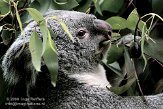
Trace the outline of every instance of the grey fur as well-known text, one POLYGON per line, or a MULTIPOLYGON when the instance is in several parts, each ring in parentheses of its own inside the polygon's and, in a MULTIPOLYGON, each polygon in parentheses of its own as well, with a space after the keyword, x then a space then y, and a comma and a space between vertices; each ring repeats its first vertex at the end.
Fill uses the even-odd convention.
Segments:
POLYGON ((71 78, 70 75, 77 74, 83 74, 83 72, 90 73, 94 73, 99 63, 101 56, 96 54, 96 51, 101 41, 104 40, 104 31, 99 31, 94 27, 93 22, 96 18, 95 16, 79 12, 71 11, 49 11, 44 17, 57 16, 65 22, 74 38, 75 38, 75 44, 68 38, 66 33, 63 30, 58 22, 54 20, 50 20, 47 25, 53 30, 56 35, 53 39, 56 43, 59 55, 59 72, 57 85, 55 88, 50 84, 49 73, 45 71, 39 73, 39 74, 35 71, 33 66, 31 62, 31 58, 30 53, 28 49, 28 44, 30 36, 35 27, 42 38, 42 36, 36 23, 37 22, 31 22, 25 29, 25 39, 20 35, 11 46, 7 52, 4 58, 2 63, 4 72, 4 76, 5 80, 12 84, 17 84, 20 80, 25 79, 28 91, 27 92, 29 97, 45 97, 45 105, 41 106, 34 106, 30 108, 55 109, 163 109, 163 94, 160 94, 152 96, 145 96, 147 103, 143 102, 142 97, 121 97, 116 95, 105 88, 92 85, 86 86, 84 82, 83 83, 79 82, 76 78, 71 78), (81 39, 77 37, 77 31, 81 28, 86 29, 89 37, 86 39, 81 39), (21 48, 25 43, 25 48, 18 58, 16 56, 21 48), (43 75, 43 79, 38 78, 40 74, 43 75))

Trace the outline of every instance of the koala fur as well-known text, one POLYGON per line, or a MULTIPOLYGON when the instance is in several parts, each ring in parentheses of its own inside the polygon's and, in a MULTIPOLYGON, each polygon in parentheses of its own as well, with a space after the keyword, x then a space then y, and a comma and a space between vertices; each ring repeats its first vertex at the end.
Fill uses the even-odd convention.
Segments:
MULTIPOLYGON (((150 96, 145 96, 146 103, 138 96, 130 96, 124 97, 118 96, 107 89, 106 86, 110 86, 109 82, 107 81, 104 68, 100 64, 101 56, 103 56, 105 51, 97 53, 100 43, 105 40, 109 40, 111 29, 111 27, 105 22, 96 18, 95 16, 79 12, 58 10, 54 10, 49 12, 45 15, 45 19, 52 16, 57 16, 63 21, 64 21, 75 40, 74 44, 69 38, 60 25, 56 20, 52 19, 48 21, 48 26, 52 29, 55 34, 56 35, 52 37, 56 44, 58 52, 58 59, 59 63, 58 78, 57 83, 55 88, 51 84, 49 73, 42 59, 42 67, 41 72, 37 73, 32 64, 30 52, 28 47, 29 45, 29 40, 33 30, 36 29, 41 39, 43 37, 38 26, 36 22, 32 22, 24 29, 25 35, 25 39, 20 35, 11 46, 5 55, 2 63, 2 67, 4 71, 3 75, 6 81, 11 85, 23 84, 25 87, 25 92, 22 94, 26 97, 33 98, 39 97, 45 99, 45 105, 37 106, 29 106, 29 108, 34 109, 163 109, 163 94, 161 94, 150 96), (25 47, 20 55, 17 55, 21 49, 24 43, 25 47), (78 33, 80 30, 84 31, 84 36, 78 33)), ((32 103, 32 100, 27 101, 32 103)), ((21 91, 22 89, 18 90, 21 91)))

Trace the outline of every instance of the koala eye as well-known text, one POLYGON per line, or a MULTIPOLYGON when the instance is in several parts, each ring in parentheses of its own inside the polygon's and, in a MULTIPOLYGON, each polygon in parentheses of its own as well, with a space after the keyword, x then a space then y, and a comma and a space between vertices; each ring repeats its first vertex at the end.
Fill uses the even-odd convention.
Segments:
POLYGON ((78 35, 79 36, 84 36, 86 32, 87 31, 81 30, 79 30, 78 35))
POLYGON ((82 28, 78 30, 77 33, 77 38, 78 36, 81 40, 82 39, 88 36, 89 35, 88 31, 84 28, 82 28))
POLYGON ((110 36, 112 35, 112 32, 110 31, 109 30, 107 34, 110 36))

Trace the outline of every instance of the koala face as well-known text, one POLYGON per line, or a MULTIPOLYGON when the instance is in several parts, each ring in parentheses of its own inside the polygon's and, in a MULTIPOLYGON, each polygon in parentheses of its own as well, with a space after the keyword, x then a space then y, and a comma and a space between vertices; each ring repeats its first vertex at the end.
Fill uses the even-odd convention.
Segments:
POLYGON ((57 12, 53 15, 51 13, 47 14, 51 16, 58 16, 62 21, 64 21, 75 40, 75 42, 73 43, 58 23, 54 20, 49 21, 50 26, 54 31, 56 34, 55 40, 59 55, 59 64, 63 67, 70 70, 71 69, 78 69, 79 65, 85 67, 81 70, 86 69, 87 69, 88 66, 97 64, 106 51, 106 48, 108 48, 109 43, 104 43, 109 40, 110 40, 111 36, 111 27, 107 22, 97 19, 95 16, 88 14, 78 12, 70 11, 65 11, 59 12, 59 10, 57 14, 57 12), (53 26, 51 25, 54 24, 53 26))

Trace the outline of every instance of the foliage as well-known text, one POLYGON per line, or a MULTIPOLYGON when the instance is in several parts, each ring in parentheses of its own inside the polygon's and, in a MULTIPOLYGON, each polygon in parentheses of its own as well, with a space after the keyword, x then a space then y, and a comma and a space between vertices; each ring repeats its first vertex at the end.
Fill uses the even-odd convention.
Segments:
MULTIPOLYGON (((41 59, 43 58, 51 74, 51 78, 53 83, 55 83, 57 76, 57 53, 56 49, 55 44, 51 38, 51 30, 47 26, 47 22, 49 19, 53 19, 57 20, 73 42, 73 39, 66 26, 60 19, 55 16, 51 18, 44 19, 42 15, 49 9, 74 10, 92 14, 96 15, 99 18, 105 20, 112 25, 113 29, 112 40, 112 46, 108 54, 107 60, 103 60, 108 73, 107 74, 110 81, 113 87, 109 90, 113 91, 118 94, 129 95, 153 94, 160 93, 163 91, 162 85, 163 73, 163 51, 162 49, 163 41, 160 30, 162 29, 162 20, 163 8, 161 4, 163 4, 162 0, 146 0, 144 1, 152 6, 149 10, 145 11, 140 11, 146 9, 145 4, 144 6, 140 5, 138 0, 128 0, 128 3, 124 0, 58 0, 0 0, 0 29, 2 45, 1 43, 0 49, 6 48, 7 49, 9 45, 11 45, 15 38, 20 34, 24 36, 23 28, 32 20, 35 20, 39 25, 41 31, 43 35, 43 43, 39 38, 36 31, 34 31, 31 37, 29 47, 32 57, 32 61, 37 71, 39 72, 41 68, 41 59), (55 57, 52 61, 49 57, 55 57), (152 90, 148 90, 150 87, 152 90), (154 67, 157 66, 157 69, 154 67)), ((0 53, 2 58, 6 50, 0 53)), ((2 81, 0 81, 2 87, 5 83, 2 81)), ((3 92, 0 87, 0 97, 3 92)))

